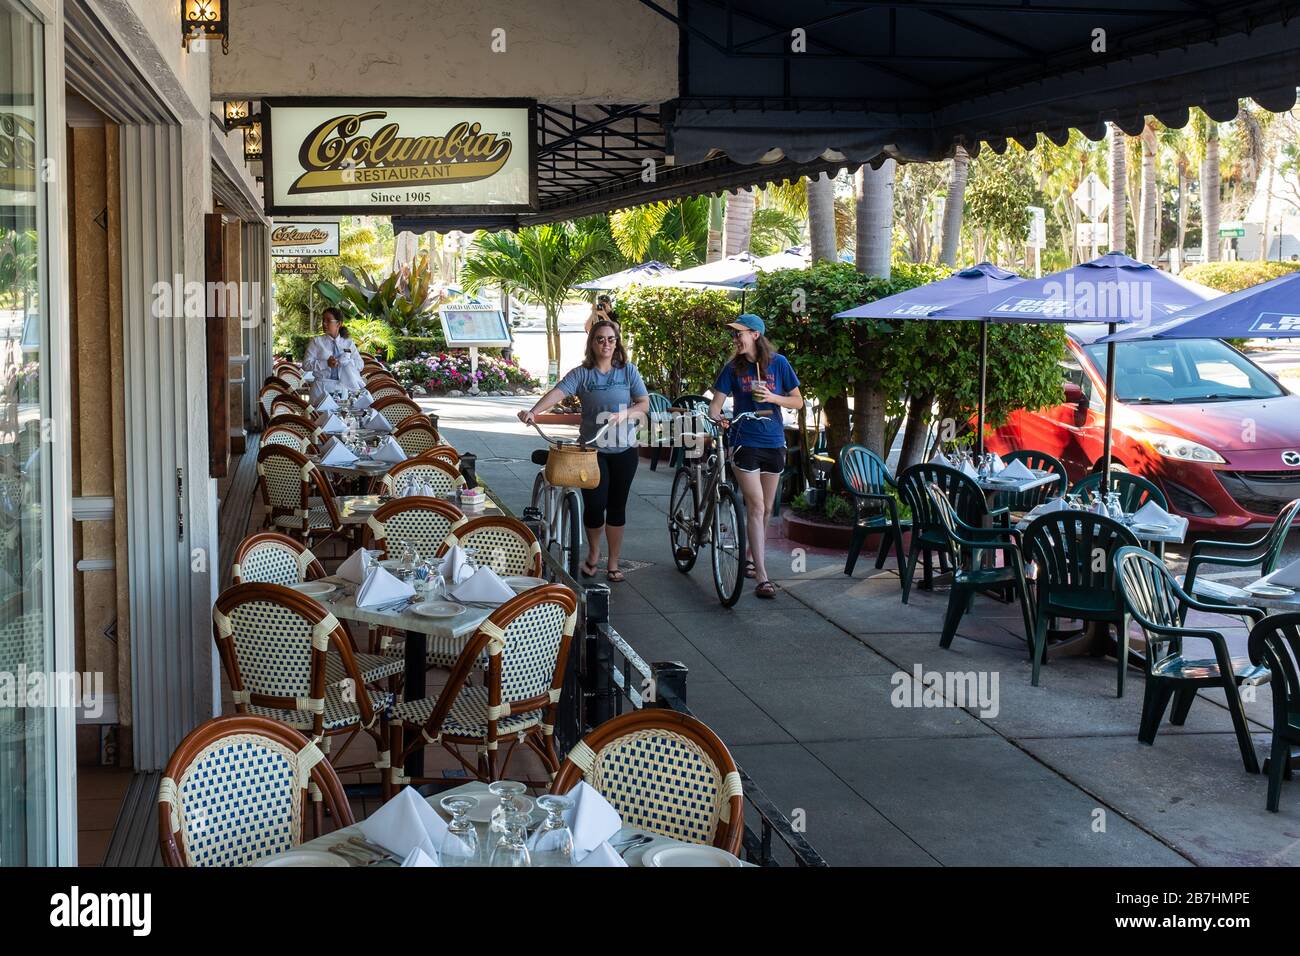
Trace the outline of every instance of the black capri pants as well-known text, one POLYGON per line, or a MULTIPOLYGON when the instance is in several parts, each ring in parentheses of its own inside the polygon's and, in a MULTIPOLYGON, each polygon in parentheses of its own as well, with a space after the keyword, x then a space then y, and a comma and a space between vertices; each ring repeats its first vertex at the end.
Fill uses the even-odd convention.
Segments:
POLYGON ((639 462, 639 454, 637 448, 629 448, 619 453, 597 453, 600 475, 600 484, 594 489, 582 489, 585 528, 597 528, 607 525, 620 527, 626 524, 626 506, 630 491, 630 487, 639 462))

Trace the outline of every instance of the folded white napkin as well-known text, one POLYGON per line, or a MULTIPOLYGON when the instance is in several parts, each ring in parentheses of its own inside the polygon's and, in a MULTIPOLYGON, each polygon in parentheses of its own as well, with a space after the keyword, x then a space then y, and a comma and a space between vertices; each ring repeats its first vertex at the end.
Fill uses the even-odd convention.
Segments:
POLYGON ((995 474, 1005 468, 1006 464, 998 453, 994 452, 991 455, 992 469, 995 474))
POLYGON ((934 456, 930 459, 930 463, 951 467, 952 464, 950 459, 940 451, 936 450, 934 456))
POLYGON ((374 460, 392 463, 399 463, 406 460, 406 454, 391 435, 382 442, 373 454, 374 460))
POLYGON ((337 415, 331 412, 320 425, 321 431, 325 434, 332 434, 330 435, 342 434, 347 431, 347 425, 337 415))
POLYGON ((1004 479, 1029 480, 1035 477, 1032 471, 1022 461, 1016 460, 995 473, 999 478, 1004 479))
POLYGON ((1275 572, 1269 583, 1283 587, 1294 588, 1300 588, 1300 560, 1297 560, 1279 571, 1275 572))
POLYGON ((969 477, 978 479, 978 472, 969 460, 964 460, 960 468, 963 474, 967 475, 969 477))
POLYGON ((392 432, 393 428, 384 416, 377 411, 371 410, 369 414, 362 420, 362 427, 373 431, 384 432, 392 432))
POLYGON ((382 567, 376 565, 367 572, 365 579, 358 589, 355 603, 358 608, 378 606, 413 596, 415 591, 410 584, 397 578, 382 567))
POLYGON ((362 390, 360 394, 353 401, 352 406, 355 411, 360 411, 368 408, 372 405, 374 400, 372 394, 367 390, 362 390))
POLYGON ((406 787, 358 826, 367 839, 384 847, 395 855, 407 859, 417 848, 433 861, 438 859, 437 849, 447 829, 447 825, 413 787, 406 787))
POLYGON ((575 866, 584 867, 628 867, 628 863, 618 854, 608 842, 603 842, 582 857, 581 862, 575 862, 575 866))
POLYGON ((1034 507, 1028 516, 1036 517, 1054 512, 1069 510, 1069 505, 1063 498, 1059 497, 1034 507))
POLYGON ((400 865, 402 868, 413 867, 436 867, 440 866, 439 862, 434 858, 430 856, 419 846, 416 846, 403 861, 400 865))
POLYGON ((580 781, 567 795, 574 800, 574 807, 564 813, 565 820, 574 836, 574 862, 581 864, 586 857, 611 838, 622 828, 622 822, 618 813, 599 792, 584 781, 580 781))
POLYGON ((483 566, 477 569, 471 577, 450 592, 456 600, 503 603, 514 598, 515 594, 490 567, 483 566))
POLYGON ((375 557, 379 552, 365 549, 359 549, 350 555, 337 569, 336 575, 350 582, 359 584, 363 582, 374 561, 375 557))
POLYGON ((1153 500, 1148 500, 1133 515, 1134 523, 1156 525, 1163 527, 1170 527, 1174 522, 1173 516, 1153 500))
POLYGON ((333 437, 325 444, 321 454, 320 463, 324 465, 334 465, 338 466, 354 464, 358 459, 356 455, 341 441, 337 437, 333 437))
POLYGON ((337 411, 339 407, 338 403, 333 396, 327 394, 318 402, 315 405, 316 410, 323 413, 337 411))
POLYGON ((475 569, 463 548, 456 544, 448 552, 441 563, 439 569, 449 587, 467 582, 475 574, 475 569))

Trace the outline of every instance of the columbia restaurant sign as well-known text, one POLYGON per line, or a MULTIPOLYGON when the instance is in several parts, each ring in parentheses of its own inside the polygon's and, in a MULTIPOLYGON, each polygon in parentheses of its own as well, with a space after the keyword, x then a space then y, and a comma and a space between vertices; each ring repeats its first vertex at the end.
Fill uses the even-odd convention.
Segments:
POLYGON ((277 257, 338 256, 339 252, 339 222, 302 222, 278 223, 271 229, 271 253, 277 257))
POLYGON ((268 214, 402 213, 418 209, 451 213, 509 213, 536 209, 534 103, 521 100, 293 100, 270 100, 263 104, 264 166, 268 214))

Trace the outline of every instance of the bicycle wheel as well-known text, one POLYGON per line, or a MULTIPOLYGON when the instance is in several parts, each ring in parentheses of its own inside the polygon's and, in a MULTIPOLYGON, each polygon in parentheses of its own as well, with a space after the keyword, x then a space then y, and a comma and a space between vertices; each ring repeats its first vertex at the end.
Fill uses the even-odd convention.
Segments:
POLYGON ((562 496, 559 527, 560 535, 560 562, 572 579, 578 580, 582 539, 581 522, 581 500, 577 492, 570 490, 562 496))
POLYGON ((535 478, 530 502, 530 506, 542 514, 539 531, 539 545, 543 551, 548 549, 550 541, 550 534, 549 530, 550 518, 547 509, 547 487, 543 473, 539 471, 535 478))
POLYGON ((695 534, 695 520, 699 512, 698 491, 687 468, 679 468, 675 475, 670 496, 668 515, 668 530, 670 538, 670 551, 677 569, 684 574, 691 571, 698 557, 698 546, 695 534))
POLYGON ((734 490, 728 486, 724 485, 719 488, 720 497, 715 511, 712 530, 712 561, 714 584, 723 607, 732 607, 739 598, 745 580, 743 570, 747 552, 745 507, 734 490))

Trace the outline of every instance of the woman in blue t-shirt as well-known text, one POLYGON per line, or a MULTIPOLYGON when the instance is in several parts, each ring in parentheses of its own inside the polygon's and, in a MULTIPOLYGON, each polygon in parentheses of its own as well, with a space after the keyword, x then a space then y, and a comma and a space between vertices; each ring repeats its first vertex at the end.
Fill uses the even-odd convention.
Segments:
POLYGON ((746 564, 746 576, 757 578, 756 597, 771 599, 775 596, 776 586, 768 577, 765 566, 765 530, 772 514, 780 478, 786 463, 786 447, 781 408, 800 408, 803 404, 797 376, 787 359, 777 352, 765 335, 765 323, 758 315, 745 313, 729 324, 734 344, 734 354, 716 378, 709 410, 709 417, 718 422, 723 403, 728 396, 733 397, 733 415, 770 409, 772 416, 738 422, 730 436, 733 450, 733 468, 746 505, 750 559, 746 564))
POLYGON ((635 366, 627 360, 618 325, 608 318, 595 321, 590 330, 584 362, 571 370, 529 410, 517 413, 520 420, 531 425, 536 417, 569 396, 578 395, 583 409, 579 438, 589 442, 608 421, 614 423, 597 447, 601 482, 596 489, 583 489, 583 518, 589 550, 580 570, 584 577, 593 577, 597 571, 602 534, 608 545, 607 580, 617 583, 625 580, 619 564, 626 520, 626 505, 639 456, 635 435, 637 421, 644 421, 649 407, 648 392, 635 366))

